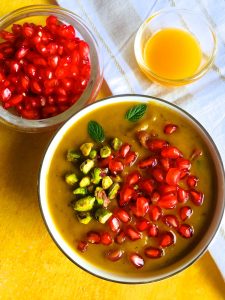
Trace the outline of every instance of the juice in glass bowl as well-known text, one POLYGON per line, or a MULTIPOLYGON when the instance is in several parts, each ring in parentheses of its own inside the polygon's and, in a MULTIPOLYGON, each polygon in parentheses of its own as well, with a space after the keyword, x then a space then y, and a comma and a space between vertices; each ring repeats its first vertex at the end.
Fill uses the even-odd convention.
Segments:
POLYGON ((172 9, 160 11, 151 16, 142 24, 137 33, 135 38, 134 47, 135 56, 138 64, 142 72, 151 80, 166 85, 177 86, 191 83, 200 78, 208 71, 214 60, 216 49, 216 37, 211 27, 203 17, 188 10, 182 9, 172 9))

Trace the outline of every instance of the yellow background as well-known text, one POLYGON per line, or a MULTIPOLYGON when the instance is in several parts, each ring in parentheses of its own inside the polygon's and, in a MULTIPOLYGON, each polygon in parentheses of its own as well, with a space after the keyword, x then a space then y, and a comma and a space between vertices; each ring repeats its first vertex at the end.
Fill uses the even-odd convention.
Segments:
MULTIPOLYGON (((208 252, 192 266, 175 276, 160 282, 142 285, 124 285, 104 281, 88 274, 71 263, 60 251, 52 241, 43 223, 39 210, 37 194, 37 179, 40 162, 47 144, 52 133, 36 134, 27 134, 16 132, 4 125, 0 125, 0 299, 56 299, 121 300, 137 300, 192 299, 216 300, 225 299, 225 289, 224 282, 221 276, 208 252)), ((1 0, 0 9, 0 16, 22 6, 33 4, 54 4, 54 2, 45 0, 34 1, 22 0, 18 1, 1 0)), ((111 94, 104 82, 99 98, 111 94)))

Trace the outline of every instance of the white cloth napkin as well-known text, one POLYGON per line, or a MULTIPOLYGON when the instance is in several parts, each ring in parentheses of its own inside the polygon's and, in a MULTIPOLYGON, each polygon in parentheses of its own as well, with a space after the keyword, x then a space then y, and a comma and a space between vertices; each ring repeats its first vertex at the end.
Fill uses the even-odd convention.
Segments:
MULTIPOLYGON (((225 2, 221 0, 217 1, 211 0, 191 0, 187 1, 181 0, 148 0, 148 1, 136 0, 58 0, 59 5, 72 11, 79 15, 87 22, 102 46, 104 57, 104 77, 113 94, 134 93, 140 93, 162 98, 178 105, 193 115, 207 130, 214 140, 225 164, 225 16, 225 2), (218 48, 215 62, 210 71, 201 79, 190 85, 173 88, 165 87, 152 83, 140 72, 135 59, 133 49, 134 38, 137 31, 142 22, 152 13, 161 9, 173 7, 186 8, 204 14, 216 32, 218 40, 218 48)), ((225 220, 224 218, 222 224, 213 243, 210 247, 210 251, 221 272, 225 279, 225 220)))

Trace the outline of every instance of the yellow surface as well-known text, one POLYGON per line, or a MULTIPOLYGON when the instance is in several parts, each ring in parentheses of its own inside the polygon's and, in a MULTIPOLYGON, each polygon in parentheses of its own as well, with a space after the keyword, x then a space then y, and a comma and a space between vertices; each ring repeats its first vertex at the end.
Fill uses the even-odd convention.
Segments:
MULTIPOLYGON (((0 237, 0 299, 26 299, 50 299, 55 300, 59 299, 94 300, 142 300, 192 299, 216 300, 225 299, 224 282, 208 252, 197 262, 186 270, 171 278, 157 283, 133 286, 112 283, 104 281, 86 273, 74 265, 60 252, 51 239, 43 223, 39 209, 37 195, 37 179, 40 162, 51 135, 50 133, 40 134, 27 134, 16 132, 5 126, 0 124, 0 237)), ((0 8, 1 15, 21 6, 28 5, 30 1, 12 1, 2 0, 0 8)), ((109 95, 109 91, 104 84, 99 97, 109 95)), ((48 1, 32 1, 32 3, 51 3, 48 1)))

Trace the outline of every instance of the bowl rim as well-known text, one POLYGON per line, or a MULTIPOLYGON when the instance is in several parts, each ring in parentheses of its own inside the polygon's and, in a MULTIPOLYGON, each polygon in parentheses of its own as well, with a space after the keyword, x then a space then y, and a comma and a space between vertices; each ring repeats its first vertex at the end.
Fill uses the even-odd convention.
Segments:
MULTIPOLYGON (((147 103, 152 100, 157 100, 164 105, 171 107, 177 111, 179 111, 188 117, 192 122, 196 124, 206 137, 212 146, 219 164, 219 171, 222 175, 222 182, 225 183, 225 172, 223 162, 219 152, 212 138, 207 131, 193 116, 183 109, 173 103, 157 97, 147 95, 139 94, 121 94, 119 95, 115 95, 103 98, 79 110, 75 115, 71 117, 55 132, 53 136, 50 140, 43 155, 39 170, 38 181, 37 186, 39 207, 41 212, 42 218, 49 233, 52 239, 61 252, 74 264, 83 270, 94 276, 104 280, 117 283, 128 284, 143 284, 156 282, 173 276, 179 273, 184 270, 190 266, 202 256, 207 250, 209 246, 215 237, 220 227, 223 217, 225 210, 225 189, 224 184, 222 190, 221 208, 219 220, 217 217, 217 224, 204 245, 200 251, 198 251, 197 255, 193 255, 193 257, 176 268, 175 271, 171 270, 165 275, 159 275, 155 278, 149 278, 146 281, 144 277, 137 280, 132 280, 128 281, 109 278, 103 275, 96 274, 95 272, 86 268, 81 264, 73 259, 63 248, 57 240, 49 227, 42 204, 42 198, 41 191, 42 187, 41 184, 42 173, 42 169, 45 162, 45 157, 49 150, 49 148, 57 137, 61 134, 61 130, 63 134, 59 141, 54 149, 54 152, 58 145, 62 140, 64 135, 71 126, 78 120, 83 117, 76 116, 81 112, 87 110, 93 106, 97 106, 93 109, 98 109, 103 104, 107 105, 107 101, 111 103, 108 104, 114 104, 109 100, 115 100, 115 98, 118 98, 118 102, 113 103, 118 103, 120 98, 124 98, 134 103, 143 102, 147 103), (63 133, 64 127, 66 127, 67 123, 72 122, 73 118, 74 121, 63 133), (129 98, 138 97, 134 100, 129 99, 129 98), (146 99, 142 102, 141 98, 146 99)), ((43 201, 47 203, 47 198, 43 201)), ((48 215, 52 220, 50 213, 48 215)), ((211 224, 213 220, 212 217, 211 224)), ((67 243, 66 241, 63 242, 67 243)))
POLYGON ((17 115, 12 114, 7 110, 0 106, 0 120, 4 123, 20 131, 32 132, 37 131, 44 130, 48 130, 55 127, 64 122, 68 120, 68 115, 71 116, 81 109, 87 104, 90 103, 90 99, 95 99, 101 86, 103 80, 103 76, 104 64, 103 57, 102 48, 98 39, 95 35, 93 31, 86 21, 74 12, 57 5, 41 4, 35 5, 30 5, 19 8, 12 11, 0 17, 0 29, 11 25, 12 23, 11 19, 15 17, 16 21, 27 18, 37 16, 41 13, 47 12, 50 14, 55 14, 74 19, 89 37, 92 43, 97 55, 98 65, 98 69, 93 74, 93 68, 91 68, 91 73, 90 78, 87 85, 85 89, 82 93, 77 101, 65 111, 60 113, 57 115, 49 118, 34 120, 26 119, 21 117, 17 115), (97 71, 97 76, 95 74, 97 71), (51 10, 55 10, 51 12, 51 10))
POLYGON ((171 8, 167 9, 162 9, 157 11, 147 18, 143 22, 139 28, 135 36, 134 45, 134 51, 136 59, 138 63, 144 70, 154 78, 159 81, 169 84, 181 84, 179 85, 190 83, 202 77, 206 73, 213 63, 215 59, 217 48, 217 38, 212 26, 202 14, 188 9, 182 8, 171 8), (158 75, 151 70, 144 62, 142 54, 139 53, 140 45, 140 40, 142 33, 147 25, 155 18, 159 16, 165 14, 172 13, 175 12, 179 12, 198 17, 202 21, 206 24, 207 28, 211 34, 214 42, 213 49, 211 55, 207 61, 207 63, 202 66, 198 71, 191 76, 179 79, 171 79, 164 77, 158 75))

